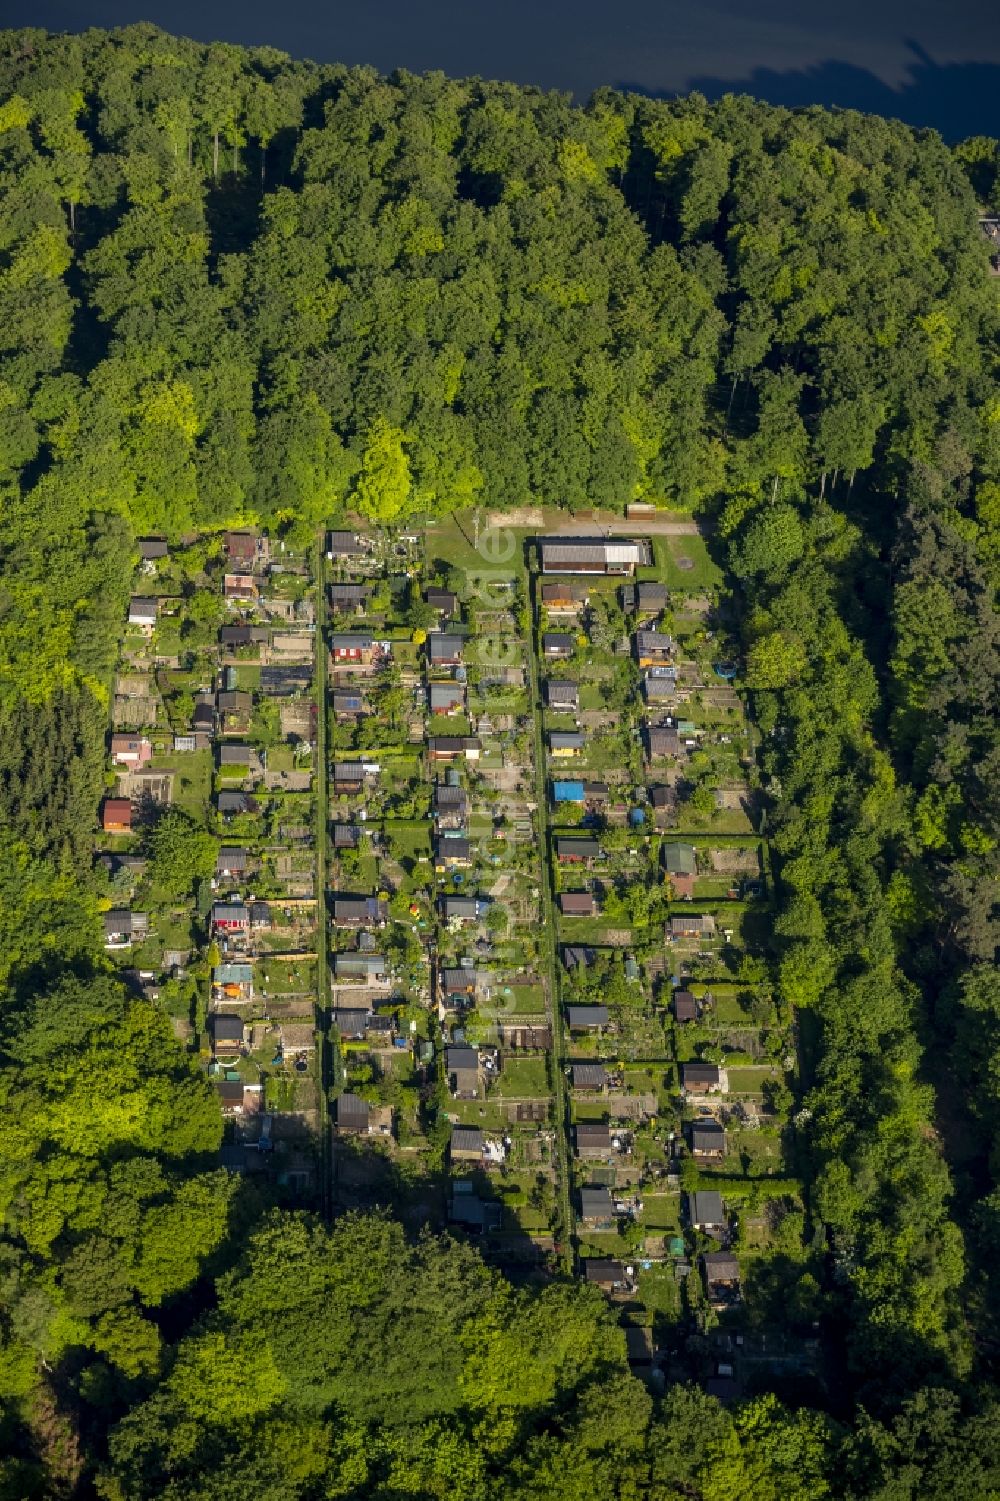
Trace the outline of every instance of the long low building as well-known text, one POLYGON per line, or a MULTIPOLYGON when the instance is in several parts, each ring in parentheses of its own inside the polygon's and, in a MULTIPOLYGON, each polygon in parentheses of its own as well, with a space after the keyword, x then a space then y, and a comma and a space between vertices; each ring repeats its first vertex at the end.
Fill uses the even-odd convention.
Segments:
POLYGON ((637 567, 651 566, 653 560, 651 544, 648 539, 641 538, 567 537, 556 536, 540 538, 538 544, 542 574, 562 573, 633 576, 637 567))

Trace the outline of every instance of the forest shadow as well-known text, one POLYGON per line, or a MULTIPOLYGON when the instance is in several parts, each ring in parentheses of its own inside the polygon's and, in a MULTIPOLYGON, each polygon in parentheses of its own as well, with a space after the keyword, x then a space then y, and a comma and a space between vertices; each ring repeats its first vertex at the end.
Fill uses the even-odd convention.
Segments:
POLYGON ((821 106, 862 111, 898 119, 914 127, 935 129, 952 144, 972 134, 996 134, 996 102, 1000 81, 1000 64, 983 62, 937 63, 916 40, 907 37, 904 41, 913 59, 908 80, 897 89, 868 70, 835 58, 798 69, 782 71, 766 67, 755 68, 749 76, 733 78, 705 75, 688 77, 683 90, 657 90, 623 80, 616 87, 654 98, 675 98, 678 94, 697 90, 713 101, 728 93, 750 94, 775 106, 794 108, 821 106))
POLYGON ((347 1212, 375 1212, 388 1209, 413 1240, 425 1232, 449 1234, 472 1245, 489 1264, 501 1270, 512 1282, 546 1271, 547 1257, 504 1206, 501 1185, 504 1177, 473 1166, 464 1176, 474 1198, 493 1208, 502 1219, 497 1229, 478 1229, 465 1224, 451 1212, 451 1204, 462 1200, 454 1197, 454 1179, 443 1163, 417 1175, 403 1171, 397 1159, 358 1138, 340 1135, 334 1145, 336 1176, 334 1219, 347 1212))

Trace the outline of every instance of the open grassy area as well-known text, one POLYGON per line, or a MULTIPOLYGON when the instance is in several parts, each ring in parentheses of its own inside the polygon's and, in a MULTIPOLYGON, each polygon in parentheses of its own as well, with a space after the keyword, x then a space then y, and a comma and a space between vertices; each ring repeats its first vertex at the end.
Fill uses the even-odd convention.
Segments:
POLYGON ((505 1061, 500 1078, 494 1088, 497 1094, 506 1098, 546 1098, 550 1091, 547 1062, 546 1057, 510 1057, 505 1061))
POLYGON ((680 1229, 680 1206, 681 1196, 679 1192, 653 1193, 646 1191, 643 1195, 643 1207, 639 1221, 646 1229, 676 1232, 680 1229))
MULTIPOLYGON (((687 535, 681 536, 653 537, 655 571, 651 575, 663 581, 669 589, 690 594, 719 588, 723 580, 722 571, 710 555, 707 543, 702 536, 687 535)), ((641 523, 636 528, 641 531, 641 523)))

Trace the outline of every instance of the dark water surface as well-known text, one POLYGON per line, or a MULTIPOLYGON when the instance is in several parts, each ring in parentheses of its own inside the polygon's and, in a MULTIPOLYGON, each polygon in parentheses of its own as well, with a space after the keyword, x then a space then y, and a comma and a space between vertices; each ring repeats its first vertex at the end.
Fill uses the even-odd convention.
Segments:
POLYGON ((77 31, 89 26, 113 27, 144 19, 192 38, 271 46, 320 61, 373 64, 382 71, 440 69, 457 77, 472 74, 573 91, 581 101, 602 83, 667 95, 696 88, 713 97, 730 90, 750 92, 780 105, 833 104, 881 113, 936 128, 951 141, 973 133, 1000 134, 1000 6, 993 0, 770 0, 544 0, 242 0, 0 0, 0 24, 77 31))

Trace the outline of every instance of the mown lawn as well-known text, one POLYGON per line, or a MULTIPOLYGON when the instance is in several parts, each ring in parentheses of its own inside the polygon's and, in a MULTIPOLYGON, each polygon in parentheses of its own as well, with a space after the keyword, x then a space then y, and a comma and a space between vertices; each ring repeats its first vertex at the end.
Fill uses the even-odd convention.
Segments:
POLYGON ((546 1057, 511 1057, 505 1062, 499 1079, 493 1092, 504 1098, 546 1098, 550 1092, 546 1057))

